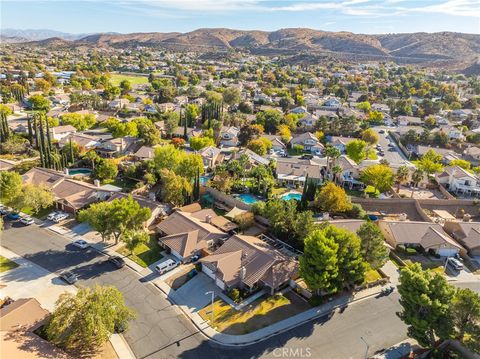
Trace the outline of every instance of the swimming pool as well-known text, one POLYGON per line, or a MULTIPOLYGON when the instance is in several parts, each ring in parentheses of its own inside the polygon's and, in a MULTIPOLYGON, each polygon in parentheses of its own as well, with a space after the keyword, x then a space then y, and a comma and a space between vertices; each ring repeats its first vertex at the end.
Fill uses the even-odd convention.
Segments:
POLYGON ((285 200, 289 200, 294 199, 298 201, 300 201, 302 197, 302 194, 298 193, 291 192, 287 194, 286 194, 281 197, 281 199, 285 200))
POLYGON ((255 203, 259 201, 258 200, 254 195, 250 194, 240 194, 238 197, 241 201, 245 203, 250 205, 255 203))
POLYGON ((85 176, 90 176, 92 172, 92 170, 87 168, 78 168, 76 169, 72 169, 68 170, 68 174, 72 176, 82 175, 85 176))
POLYGON ((205 186, 212 177, 211 175, 207 175, 205 176, 200 176, 200 185, 201 185, 205 186))

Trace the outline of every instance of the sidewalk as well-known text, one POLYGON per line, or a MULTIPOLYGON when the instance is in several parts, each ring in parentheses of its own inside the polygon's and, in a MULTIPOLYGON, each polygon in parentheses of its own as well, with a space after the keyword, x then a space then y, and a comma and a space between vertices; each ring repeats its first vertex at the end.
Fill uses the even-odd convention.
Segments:
POLYGON ((245 346, 260 342, 278 334, 285 332, 305 323, 328 314, 337 309, 373 297, 381 292, 381 287, 375 287, 364 290, 353 295, 353 297, 348 295, 343 296, 321 306, 317 307, 311 309, 248 334, 240 335, 231 335, 218 332, 194 310, 185 305, 179 304, 181 301, 176 292, 169 287, 166 283, 156 281, 155 285, 175 304, 179 307, 182 311, 206 337, 220 344, 230 346, 245 346))
MULTIPOLYGON (((199 308, 183 305, 184 301, 175 290, 174 290, 163 281, 164 278, 158 278, 155 280, 149 281, 157 288, 175 305, 183 312, 199 330, 202 334, 211 340, 223 345, 230 346, 244 346, 263 341, 275 335, 285 332, 312 320, 326 315, 339 308, 364 300, 368 299, 380 293, 382 288, 377 286, 372 288, 366 289, 353 295, 345 295, 321 306, 313 308, 254 332, 243 335, 232 335, 220 333, 210 326, 208 322, 201 318, 197 312, 199 308)), ((90 243, 91 247, 107 255, 119 255, 115 251, 120 245, 113 245, 102 242, 90 243)), ((140 266, 128 258, 124 257, 126 264, 141 276, 145 277, 156 273, 150 268, 145 268, 140 266)), ((72 240, 83 238, 76 234, 68 233, 65 236, 72 238, 72 240)), ((225 295, 215 290, 216 295, 224 299, 225 295)), ((397 268, 388 268, 393 271, 397 268)), ((231 301, 228 297, 227 302, 231 301)), ((174 273, 168 273, 169 276, 174 273)))
MULTIPOLYGON (((38 300, 41 306, 50 312, 53 312, 55 308, 55 302, 62 293, 67 292, 74 294, 77 292, 77 287, 64 283, 56 274, 49 271, 5 248, 0 246, 0 255, 13 261, 19 265, 18 267, 11 269, 0 274, 0 279, 5 286, 0 291, 2 297, 8 296, 16 300, 22 298, 28 298, 32 297, 38 300)), ((135 359, 135 356, 121 334, 113 334, 110 338, 110 342, 119 359, 135 359)))

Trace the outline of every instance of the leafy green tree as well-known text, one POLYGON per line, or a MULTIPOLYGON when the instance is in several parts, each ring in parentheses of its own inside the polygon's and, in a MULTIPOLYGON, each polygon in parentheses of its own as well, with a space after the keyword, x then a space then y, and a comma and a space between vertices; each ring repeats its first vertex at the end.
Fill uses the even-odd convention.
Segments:
POLYGON ((471 164, 469 161, 460 159, 455 159, 451 161, 450 161, 449 165, 452 166, 457 166, 469 171, 471 170, 471 164))
POLYGON ((88 209, 82 210, 78 213, 78 218, 80 222, 87 222, 93 229, 99 233, 103 241, 108 240, 113 234, 116 225, 111 219, 111 209, 112 207, 110 202, 99 202, 91 205, 88 209))
POLYGON ((262 125, 266 133, 276 133, 280 124, 282 123, 282 114, 279 110, 269 109, 265 111, 258 112, 256 116, 256 123, 262 125))
POLYGON ((385 264, 388 259, 388 255, 389 253, 387 248, 385 245, 385 240, 383 235, 378 227, 374 223, 370 222, 366 222, 361 226, 357 232, 358 237, 361 239, 361 250, 363 259, 369 264, 371 268, 376 269, 380 268, 385 264))
POLYGON ((163 115, 165 127, 165 131, 168 136, 172 136, 179 124, 180 117, 178 113, 173 111, 169 111, 171 112, 168 112, 163 115))
POLYGON ((239 89, 234 87, 229 87, 228 89, 227 87, 223 93, 223 100, 226 104, 230 106, 234 104, 239 103, 241 99, 241 94, 239 89))
POLYGON ((193 126, 200 113, 200 111, 197 105, 193 104, 189 104, 185 106, 184 114, 188 124, 188 126, 193 126))
POLYGON ((352 206, 351 202, 344 189, 337 185, 332 182, 328 182, 321 188, 317 195, 315 199, 315 205, 323 211, 331 213, 343 213, 351 210, 352 206))
POLYGON ((429 150, 422 156, 418 163, 417 167, 425 173, 428 174, 433 174, 437 172, 440 172, 443 168, 442 163, 441 165, 442 155, 438 154, 433 150, 429 150))
POLYGON ((122 293, 116 288, 112 286, 101 286, 95 285, 93 288, 85 287, 79 289, 76 295, 66 292, 61 295, 56 303, 56 308, 46 326, 46 332, 49 340, 53 343, 65 349, 74 350, 91 353, 96 350, 104 343, 105 343, 114 332, 116 327, 121 327, 126 329, 129 321, 135 318, 135 313, 125 305, 124 299, 122 293))
POLYGON ((148 233, 142 230, 137 230, 135 231, 131 231, 127 232, 124 234, 124 238, 121 240, 125 243, 125 247, 130 251, 130 255, 132 255, 135 248, 137 248, 140 244, 149 242, 149 237, 148 233))
POLYGON ((326 231, 317 229, 311 232, 305 239, 304 253, 300 258, 300 274, 309 288, 319 294, 322 292, 329 293, 334 293, 336 290, 335 280, 338 276, 338 260, 337 255, 338 249, 338 245, 332 237, 327 236, 326 231))
POLYGON ((52 192, 49 188, 44 185, 25 184, 15 198, 12 207, 16 209, 20 210, 28 208, 32 210, 35 214, 41 209, 50 207, 54 202, 55 198, 52 192))
POLYGON ((151 216, 151 210, 147 207, 143 207, 134 199, 130 196, 116 199, 110 202, 110 207, 111 219, 114 224, 113 235, 116 243, 127 238, 123 234, 138 231, 143 228, 144 224, 151 216))
POLYGON ((160 143, 161 135, 160 131, 154 124, 150 119, 144 117, 140 117, 133 120, 136 125, 138 133, 138 137, 142 139, 144 144, 150 146, 160 143))
POLYGON ((253 139, 247 144, 247 148, 251 150, 257 154, 261 156, 263 156, 267 153, 268 149, 267 148, 267 144, 263 140, 259 138, 260 139, 253 139))
POLYGON ((393 186, 394 182, 394 173, 392 169, 388 166, 381 164, 376 164, 378 165, 373 165, 366 168, 361 172, 360 180, 364 183, 373 186, 375 190, 377 190, 383 193, 388 191, 393 186))
POLYGON ((480 350, 480 295, 468 288, 463 289, 457 289, 451 304, 451 310, 453 318, 453 322, 456 332, 455 337, 464 343, 468 347, 473 350, 479 352, 480 350))
POLYGON ((163 169, 160 173, 162 182, 162 197, 164 201, 172 204, 175 206, 179 206, 183 205, 186 201, 186 196, 192 195, 193 188, 191 182, 185 178, 179 175, 177 175, 172 171, 167 169, 163 169))
POLYGON ((400 284, 398 288, 401 297, 400 302, 403 310, 397 314, 408 327, 407 335, 415 340, 421 345, 428 348, 434 348, 436 343, 436 338, 445 339, 450 338, 453 333, 453 327, 452 316, 450 310, 450 304, 454 296, 455 290, 450 286, 442 275, 428 271, 423 271, 419 263, 415 263, 403 268, 400 272, 400 284))
POLYGON ((365 101, 357 104, 357 108, 365 113, 369 113, 371 110, 371 106, 370 102, 366 101, 365 101))
POLYGON ((115 161, 114 160, 106 159, 102 159, 95 168, 93 172, 93 176, 101 180, 107 180, 114 179, 118 174, 118 167, 115 161))
POLYGON ((128 80, 122 80, 119 85, 122 94, 126 94, 130 92, 132 89, 132 85, 130 81, 128 80))
POLYGON ((206 137, 194 136, 189 139, 190 146, 193 150, 197 151, 203 148, 210 146, 215 146, 215 143, 213 139, 209 137, 206 137))
POLYGON ((30 109, 31 109, 35 111, 39 111, 48 112, 50 108, 50 101, 42 95, 33 95, 28 98, 28 101, 30 105, 30 109))
POLYGON ((379 136, 375 130, 371 128, 370 128, 363 131, 362 132, 362 140, 371 145, 375 145, 379 140, 379 136))
POLYGON ((355 140, 349 142, 346 146, 346 152, 349 158, 350 158, 358 164, 359 163, 366 159, 368 155, 368 146, 366 142, 362 140, 355 139, 355 140))
POLYGON ((60 116, 63 125, 70 125, 76 128, 77 130, 82 131, 90 128, 96 124, 96 117, 92 114, 87 114, 83 115, 78 113, 67 113, 60 116))
POLYGON ((16 172, 2 171, 0 173, 0 200, 4 205, 11 206, 14 202, 17 195, 21 192, 22 186, 22 178, 20 174, 16 172))
POLYGON ((246 124, 240 128, 240 132, 238 136, 238 139, 241 146, 244 146, 248 144, 251 140, 256 139, 264 132, 263 126, 256 124, 246 124))

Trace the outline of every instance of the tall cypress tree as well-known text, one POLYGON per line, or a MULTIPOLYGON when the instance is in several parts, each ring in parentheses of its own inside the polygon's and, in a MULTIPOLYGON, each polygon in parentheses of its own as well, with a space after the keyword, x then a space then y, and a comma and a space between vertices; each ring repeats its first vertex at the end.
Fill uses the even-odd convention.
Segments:
POLYGON ((28 127, 28 134, 30 145, 33 146, 33 136, 32 125, 31 118, 29 115, 27 119, 28 127))
POLYGON ((47 154, 45 137, 43 125, 43 121, 41 117, 39 118, 40 128, 40 138, 41 148, 41 152, 43 155, 44 159, 43 163, 44 162, 46 168, 50 168, 50 163, 48 154, 47 154))

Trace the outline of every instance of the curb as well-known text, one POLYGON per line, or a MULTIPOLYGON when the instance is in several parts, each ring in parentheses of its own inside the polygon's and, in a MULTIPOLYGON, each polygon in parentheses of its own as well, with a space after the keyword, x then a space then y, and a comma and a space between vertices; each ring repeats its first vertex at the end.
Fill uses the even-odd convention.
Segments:
MULTIPOLYGON (((216 339, 212 336, 206 333, 190 316, 182 307, 176 303, 174 299, 169 296, 162 288, 155 283, 151 282, 158 289, 166 296, 168 300, 181 310, 184 315, 189 319, 198 330, 199 334, 200 333, 210 340, 216 343, 224 346, 235 347, 240 347, 253 345, 266 340, 270 338, 288 331, 309 322, 313 320, 324 316, 335 311, 337 309, 349 305, 349 304, 359 302, 363 300, 368 299, 381 293, 381 291, 373 293, 361 298, 355 299, 343 304, 339 304, 331 308, 330 310, 316 314, 316 315, 297 323, 295 323, 284 328, 276 331, 261 338, 253 340, 248 342, 230 343, 225 343, 216 339)), ((241 337, 236 335, 235 337, 241 337)))

